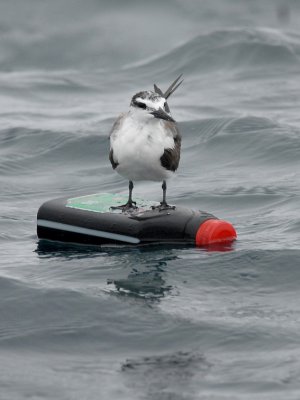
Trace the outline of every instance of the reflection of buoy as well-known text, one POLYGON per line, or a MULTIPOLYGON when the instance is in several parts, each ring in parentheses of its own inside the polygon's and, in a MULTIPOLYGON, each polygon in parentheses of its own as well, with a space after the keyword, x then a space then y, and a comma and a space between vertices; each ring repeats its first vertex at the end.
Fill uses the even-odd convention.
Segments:
POLYGON ((137 200, 138 209, 128 213, 123 213, 119 210, 111 211, 110 206, 118 206, 128 199, 120 195, 102 194, 94 194, 70 199, 63 198, 49 201, 43 204, 38 211, 37 220, 37 233, 39 238, 63 242, 98 245, 109 244, 127 244, 136 245, 140 244, 161 243, 195 244, 199 246, 206 246, 231 242, 237 238, 236 232, 232 225, 228 222, 220 220, 211 214, 178 206, 174 209, 160 210, 156 208, 152 209, 157 203, 141 200, 137 200))

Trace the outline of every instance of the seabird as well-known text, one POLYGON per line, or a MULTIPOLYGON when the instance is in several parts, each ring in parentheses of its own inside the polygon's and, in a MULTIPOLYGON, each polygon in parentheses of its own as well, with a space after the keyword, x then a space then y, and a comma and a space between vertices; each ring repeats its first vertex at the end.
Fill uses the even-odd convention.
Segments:
POLYGON ((129 111, 120 115, 115 122, 110 133, 110 147, 109 158, 113 169, 121 175, 129 180, 129 195, 128 202, 121 206, 112 208, 119 208, 125 211, 136 208, 136 203, 132 199, 133 181, 141 180, 162 181, 163 197, 162 201, 158 207, 160 209, 175 208, 168 205, 166 201, 166 179, 173 175, 178 167, 180 158, 181 136, 176 122, 171 115, 167 100, 181 84, 183 80, 180 81, 182 75, 180 75, 169 87, 164 93, 158 86, 154 84, 154 91, 143 91, 139 92, 132 97, 129 111))

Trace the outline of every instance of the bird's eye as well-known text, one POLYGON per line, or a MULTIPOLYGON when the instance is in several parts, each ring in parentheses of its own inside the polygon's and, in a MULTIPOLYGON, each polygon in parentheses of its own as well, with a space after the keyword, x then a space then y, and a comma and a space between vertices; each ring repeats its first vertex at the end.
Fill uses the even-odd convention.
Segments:
POLYGON ((136 102, 136 104, 139 108, 146 109, 146 104, 141 102, 136 102))
POLYGON ((167 102, 164 102, 164 108, 166 108, 167 104, 167 102))

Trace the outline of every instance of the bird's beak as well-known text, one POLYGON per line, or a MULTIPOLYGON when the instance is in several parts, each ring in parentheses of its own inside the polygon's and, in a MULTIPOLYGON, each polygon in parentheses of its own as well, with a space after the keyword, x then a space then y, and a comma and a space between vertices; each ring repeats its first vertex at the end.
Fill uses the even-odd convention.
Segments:
POLYGON ((167 113, 161 108, 157 109, 159 110, 155 110, 149 113, 152 114, 155 118, 162 119, 168 121, 175 122, 175 120, 167 113))

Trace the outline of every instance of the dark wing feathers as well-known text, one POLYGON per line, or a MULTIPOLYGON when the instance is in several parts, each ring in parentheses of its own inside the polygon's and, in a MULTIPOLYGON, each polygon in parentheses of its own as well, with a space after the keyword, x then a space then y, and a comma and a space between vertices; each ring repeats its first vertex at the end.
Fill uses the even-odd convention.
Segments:
POLYGON ((165 127, 170 133, 173 137, 174 141, 174 148, 170 149, 165 149, 163 154, 160 159, 161 163, 162 166, 168 170, 172 171, 176 171, 178 167, 180 159, 181 141, 181 135, 179 130, 176 124, 171 122, 166 121, 165 123, 165 127))
POLYGON ((119 164, 119 163, 114 160, 113 153, 113 149, 110 149, 109 155, 109 159, 111 163, 113 169, 116 169, 119 164))
MULTIPOLYGON (((125 114, 120 114, 119 116, 114 123, 109 135, 109 138, 113 137, 118 129, 120 128, 123 122, 123 120, 125 116, 125 114)), ((113 153, 113 149, 111 147, 109 154, 109 159, 111 163, 113 169, 116 169, 119 164, 117 160, 114 159, 113 153)))

